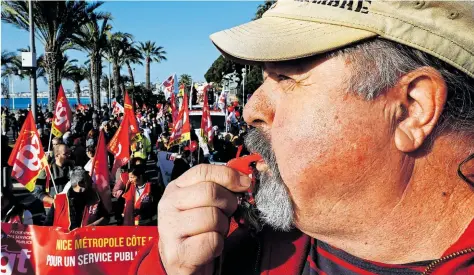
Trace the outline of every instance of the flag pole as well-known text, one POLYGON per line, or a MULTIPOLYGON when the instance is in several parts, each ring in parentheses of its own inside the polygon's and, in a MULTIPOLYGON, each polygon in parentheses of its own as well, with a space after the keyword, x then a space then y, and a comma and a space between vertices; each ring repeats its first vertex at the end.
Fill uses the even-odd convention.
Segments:
POLYGON ((190 89, 189 105, 188 108, 190 110, 192 110, 192 104, 193 88, 193 83, 194 85, 193 81, 192 81, 190 89))
POLYGON ((49 153, 51 145, 52 135, 52 130, 53 122, 51 125, 50 134, 48 146, 48 153, 49 153))
POLYGON ((55 189, 56 194, 59 194, 57 188, 52 174, 51 171, 49 163, 47 163, 47 166, 51 181, 52 181, 54 189, 55 189))

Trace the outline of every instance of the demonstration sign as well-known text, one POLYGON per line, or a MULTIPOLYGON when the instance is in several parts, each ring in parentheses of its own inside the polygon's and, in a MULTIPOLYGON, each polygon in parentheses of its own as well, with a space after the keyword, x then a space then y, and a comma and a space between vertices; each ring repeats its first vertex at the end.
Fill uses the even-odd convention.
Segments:
POLYGON ((158 154, 158 165, 160 169, 164 185, 167 186, 168 184, 171 180, 171 176, 174 165, 174 161, 175 159, 176 153, 166 152, 161 150, 158 154))
POLYGON ((10 275, 19 274, 36 275, 47 274, 126 274, 137 252, 151 240, 157 237, 157 228, 152 226, 144 226, 138 227, 132 226, 110 227, 84 227, 69 232, 57 227, 27 226, 28 225, 2 223, 1 257, 0 274, 10 275))

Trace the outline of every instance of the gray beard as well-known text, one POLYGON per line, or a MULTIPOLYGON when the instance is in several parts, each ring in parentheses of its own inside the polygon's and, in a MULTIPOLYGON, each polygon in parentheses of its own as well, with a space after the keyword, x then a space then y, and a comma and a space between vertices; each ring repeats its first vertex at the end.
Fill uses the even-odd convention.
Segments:
POLYGON ((262 156, 269 168, 270 169, 258 175, 259 183, 254 192, 256 206, 260 213, 260 218, 265 224, 269 225, 275 229, 283 231, 288 231, 292 229, 294 222, 294 210, 292 200, 280 174, 274 153, 271 148, 270 142, 261 132, 256 129, 250 130, 245 139, 245 144, 248 150, 252 152, 258 153, 262 156))

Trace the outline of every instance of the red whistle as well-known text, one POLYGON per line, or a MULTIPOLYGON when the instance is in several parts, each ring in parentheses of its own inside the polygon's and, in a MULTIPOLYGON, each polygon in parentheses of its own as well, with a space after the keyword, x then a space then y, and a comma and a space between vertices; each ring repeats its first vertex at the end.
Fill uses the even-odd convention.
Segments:
POLYGON ((261 155, 257 154, 253 154, 245 156, 236 158, 231 160, 226 164, 227 166, 247 175, 252 175, 252 169, 250 165, 254 162, 257 162, 263 159, 261 155))

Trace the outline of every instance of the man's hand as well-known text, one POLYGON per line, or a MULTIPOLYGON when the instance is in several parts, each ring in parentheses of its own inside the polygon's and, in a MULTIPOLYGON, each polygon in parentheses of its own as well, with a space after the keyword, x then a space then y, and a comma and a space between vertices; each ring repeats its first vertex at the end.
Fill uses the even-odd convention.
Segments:
POLYGON ((162 262, 168 274, 178 275, 195 274, 210 275, 213 271, 213 260, 222 253, 225 237, 229 228, 229 217, 236 211, 238 202, 237 195, 232 192, 245 192, 252 182, 249 177, 225 166, 205 165, 201 164, 192 168, 168 185, 159 204, 158 209, 159 251, 162 262))

